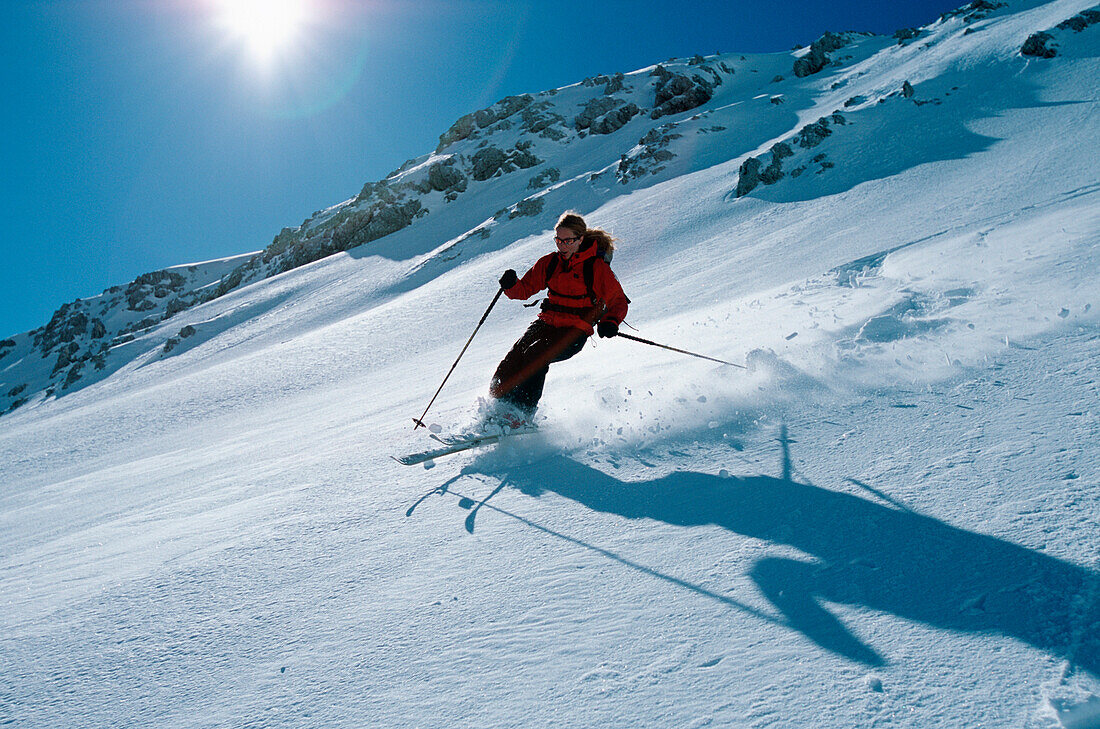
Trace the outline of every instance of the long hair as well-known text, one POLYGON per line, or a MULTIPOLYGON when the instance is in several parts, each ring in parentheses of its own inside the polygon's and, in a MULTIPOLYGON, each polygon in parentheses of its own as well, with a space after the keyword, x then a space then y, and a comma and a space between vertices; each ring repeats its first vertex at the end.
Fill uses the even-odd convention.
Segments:
POLYGON ((566 211, 559 219, 555 228, 567 228, 583 238, 583 244, 596 243, 598 254, 603 255, 605 251, 615 251, 615 239, 606 231, 600 228, 588 228, 586 223, 580 215, 573 211, 566 211))

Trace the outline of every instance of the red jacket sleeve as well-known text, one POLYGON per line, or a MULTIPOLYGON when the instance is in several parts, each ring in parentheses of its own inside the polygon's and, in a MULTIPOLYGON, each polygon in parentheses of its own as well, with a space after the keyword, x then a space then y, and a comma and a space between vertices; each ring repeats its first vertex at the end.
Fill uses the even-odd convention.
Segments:
POLYGON ((629 301, 609 264, 598 258, 593 276, 593 288, 596 294, 605 303, 606 311, 601 320, 614 322, 616 325, 621 324, 627 315, 629 301))
POLYGON ((539 259, 529 271, 512 287, 504 292, 509 299, 518 300, 525 300, 547 287, 546 278, 546 271, 550 260, 557 253, 551 253, 539 259))

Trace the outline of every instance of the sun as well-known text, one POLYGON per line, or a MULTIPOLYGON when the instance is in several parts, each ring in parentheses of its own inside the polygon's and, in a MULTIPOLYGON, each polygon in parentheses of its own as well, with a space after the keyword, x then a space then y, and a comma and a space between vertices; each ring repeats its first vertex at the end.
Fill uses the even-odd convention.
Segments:
POLYGON ((219 27, 236 41, 241 43, 255 60, 264 64, 269 63, 292 46, 310 19, 310 9, 308 0, 214 0, 214 20, 219 27))

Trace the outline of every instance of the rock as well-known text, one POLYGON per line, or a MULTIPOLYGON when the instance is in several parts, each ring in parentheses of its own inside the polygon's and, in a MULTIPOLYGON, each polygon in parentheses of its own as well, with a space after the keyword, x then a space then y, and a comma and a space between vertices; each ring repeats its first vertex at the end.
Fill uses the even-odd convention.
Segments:
POLYGON ((443 192, 454 189, 460 192, 465 191, 467 178, 460 170, 455 167, 453 158, 441 163, 434 163, 429 168, 427 182, 432 190, 443 192))
POLYGON ((166 308, 166 318, 169 318, 191 307, 193 304, 180 296, 169 301, 166 308))
POLYGON ((51 372, 51 376, 63 369, 67 367, 75 361, 74 357, 79 350, 79 346, 75 343, 70 343, 59 349, 57 359, 51 372))
POLYGON ((624 90, 625 86, 625 78, 623 73, 619 72, 608 80, 604 90, 604 94, 609 95, 624 90))
POLYGON ((656 119, 666 115, 681 113, 702 105, 711 99, 718 80, 708 80, 698 75, 690 77, 680 74, 673 74, 659 64, 651 74, 659 78, 655 88, 654 105, 649 118, 656 119))
POLYGON ((736 197, 741 197, 755 189, 760 183, 760 172, 762 165, 759 159, 755 157, 750 157, 743 162, 739 169, 739 177, 735 192, 736 197))
POLYGON ((1037 32, 1028 37, 1020 49, 1020 55, 1027 56, 1045 58, 1054 58, 1057 54, 1057 50, 1049 45, 1054 39, 1050 33, 1044 32, 1037 32))
POLYGON ((817 122, 807 125, 800 130, 798 134, 798 145, 804 148, 811 148, 816 146, 822 142, 825 138, 831 134, 831 130, 828 127, 828 120, 825 118, 820 118, 817 122))
POLYGON ((616 98, 603 96, 594 98, 588 101, 581 113, 577 115, 574 120, 574 127, 579 130, 588 129, 597 118, 616 108, 625 104, 624 100, 616 98))
POLYGON ((964 22, 969 23, 987 17, 993 11, 999 8, 1006 7, 1006 3, 989 0, 973 0, 973 1, 957 9, 943 13, 940 17, 941 20, 961 16, 964 22))
POLYGON ((906 28, 895 31, 893 37, 898 41, 898 45, 905 45, 907 41, 913 40, 917 38, 921 35, 921 30, 916 28, 906 28))
POLYGON ((520 111, 532 103, 534 99, 531 95, 525 94, 520 96, 509 96, 497 102, 492 106, 461 117, 441 136, 436 151, 439 152, 454 143, 474 136, 478 128, 484 129, 505 119, 520 111))
POLYGON ((628 153, 621 156, 616 169, 616 177, 623 184, 647 174, 655 174, 664 169, 664 163, 676 157, 667 148, 673 140, 681 138, 680 134, 671 132, 675 127, 670 123, 652 129, 640 139, 637 146, 628 153))
POLYGON ((472 159, 472 177, 479 182, 490 178, 499 171, 506 162, 508 156, 501 150, 492 146, 488 146, 475 153, 472 159))
POLYGON ((527 198, 519 202, 512 211, 509 212, 508 218, 513 219, 517 217, 527 216, 530 217, 539 215, 543 212, 545 201, 542 196, 533 198, 527 198))
POLYGON ((77 382, 81 377, 83 366, 83 362, 77 362, 70 369, 62 385, 62 389, 67 389, 77 382))
POLYGON ((167 354, 171 352, 180 342, 180 340, 176 338, 169 338, 165 343, 163 347, 163 352, 167 354))
POLYGON ((188 338, 196 334, 196 330, 194 326, 190 325, 186 325, 179 331, 178 336, 181 338, 188 338))
POLYGON ((915 93, 914 89, 910 82, 907 80, 903 83, 902 90, 902 94, 904 98, 912 98, 915 93))
POLYGON ((599 118, 593 122, 590 129, 593 134, 599 134, 604 135, 613 133, 621 128, 637 115, 641 110, 632 102, 611 111, 599 118))
POLYGON ((793 72, 795 76, 800 78, 817 73, 823 69, 829 62, 827 53, 844 47, 847 42, 842 35, 831 32, 827 32, 811 44, 809 52, 794 61, 793 72))
POLYGON ((280 271, 287 271, 331 254, 340 250, 347 250, 372 241, 402 229, 426 213, 419 199, 414 199, 401 203, 388 204, 384 202, 377 202, 369 208, 351 213, 333 229, 329 240, 322 236, 308 239, 287 252, 279 264, 280 271))
POLYGON ((1088 9, 1058 24, 1056 28, 1062 30, 1072 30, 1075 32, 1081 32, 1086 28, 1094 24, 1100 23, 1100 10, 1092 9, 1088 9))
POLYGON ((550 167, 542 171, 530 180, 527 186, 528 189, 540 189, 550 184, 558 182, 560 178, 560 171, 556 168, 550 167))
POLYGON ((461 117, 445 132, 440 136, 436 151, 439 152, 454 143, 461 140, 469 138, 476 128, 474 114, 468 114, 461 117))
POLYGON ((528 106, 521 111, 522 129, 528 133, 548 136, 547 131, 551 134, 557 133, 564 135, 554 127, 559 126, 564 126, 566 119, 559 114, 550 110, 553 106, 552 102, 545 101, 528 106))
POLYGON ((493 106, 475 113, 475 120, 479 127, 484 128, 513 115, 532 103, 534 99, 531 95, 526 94, 518 96, 510 96, 496 102, 493 106))
POLYGON ((517 143, 514 149, 506 153, 495 147, 487 146, 478 151, 471 159, 472 169, 471 176, 478 181, 483 181, 495 176, 498 172, 509 173, 517 168, 526 169, 539 165, 542 161, 528 151, 531 145, 530 141, 517 143))

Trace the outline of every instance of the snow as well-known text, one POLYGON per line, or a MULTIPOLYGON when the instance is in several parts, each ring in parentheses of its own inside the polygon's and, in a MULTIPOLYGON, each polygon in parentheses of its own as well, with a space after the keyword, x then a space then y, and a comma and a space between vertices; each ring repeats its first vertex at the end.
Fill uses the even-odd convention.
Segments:
MULTIPOLYGON (((703 726, 1100 727, 1100 296, 1100 189, 1095 145, 1098 27, 1064 39, 1065 57, 1033 62, 1013 55, 1028 33, 1052 26, 1089 5, 1062 1, 1005 9, 964 37, 962 20, 948 19, 905 48, 872 37, 856 45, 852 62, 782 89, 794 113, 764 128, 743 128, 757 86, 723 86, 710 116, 756 155, 859 93, 875 103, 849 109, 823 148, 838 165, 732 199, 741 157, 714 162, 722 142, 677 140, 680 160, 655 184, 602 198, 559 183, 544 214, 483 239, 430 219, 369 245, 245 287, 182 313, 128 345, 139 354, 99 382, 0 418, 0 720, 19 726, 703 726), (411 468, 388 458, 435 443, 411 428, 492 298, 500 270, 525 268, 546 250, 557 204, 573 205, 621 239, 614 269, 633 300, 629 321, 642 337, 746 365, 744 371, 619 339, 590 341, 581 355, 550 369, 539 433, 411 468), (909 77, 926 105, 880 97, 909 77), (199 333, 167 354, 162 343, 187 324, 199 333)), ((503 299, 485 323, 427 418, 447 430, 465 424, 497 362, 533 314, 503 299)), ((519 198, 505 190, 448 220, 481 220, 519 198)), ((768 80, 792 55, 755 58, 768 80)), ((573 158, 560 164, 567 182, 593 163, 573 158)))

